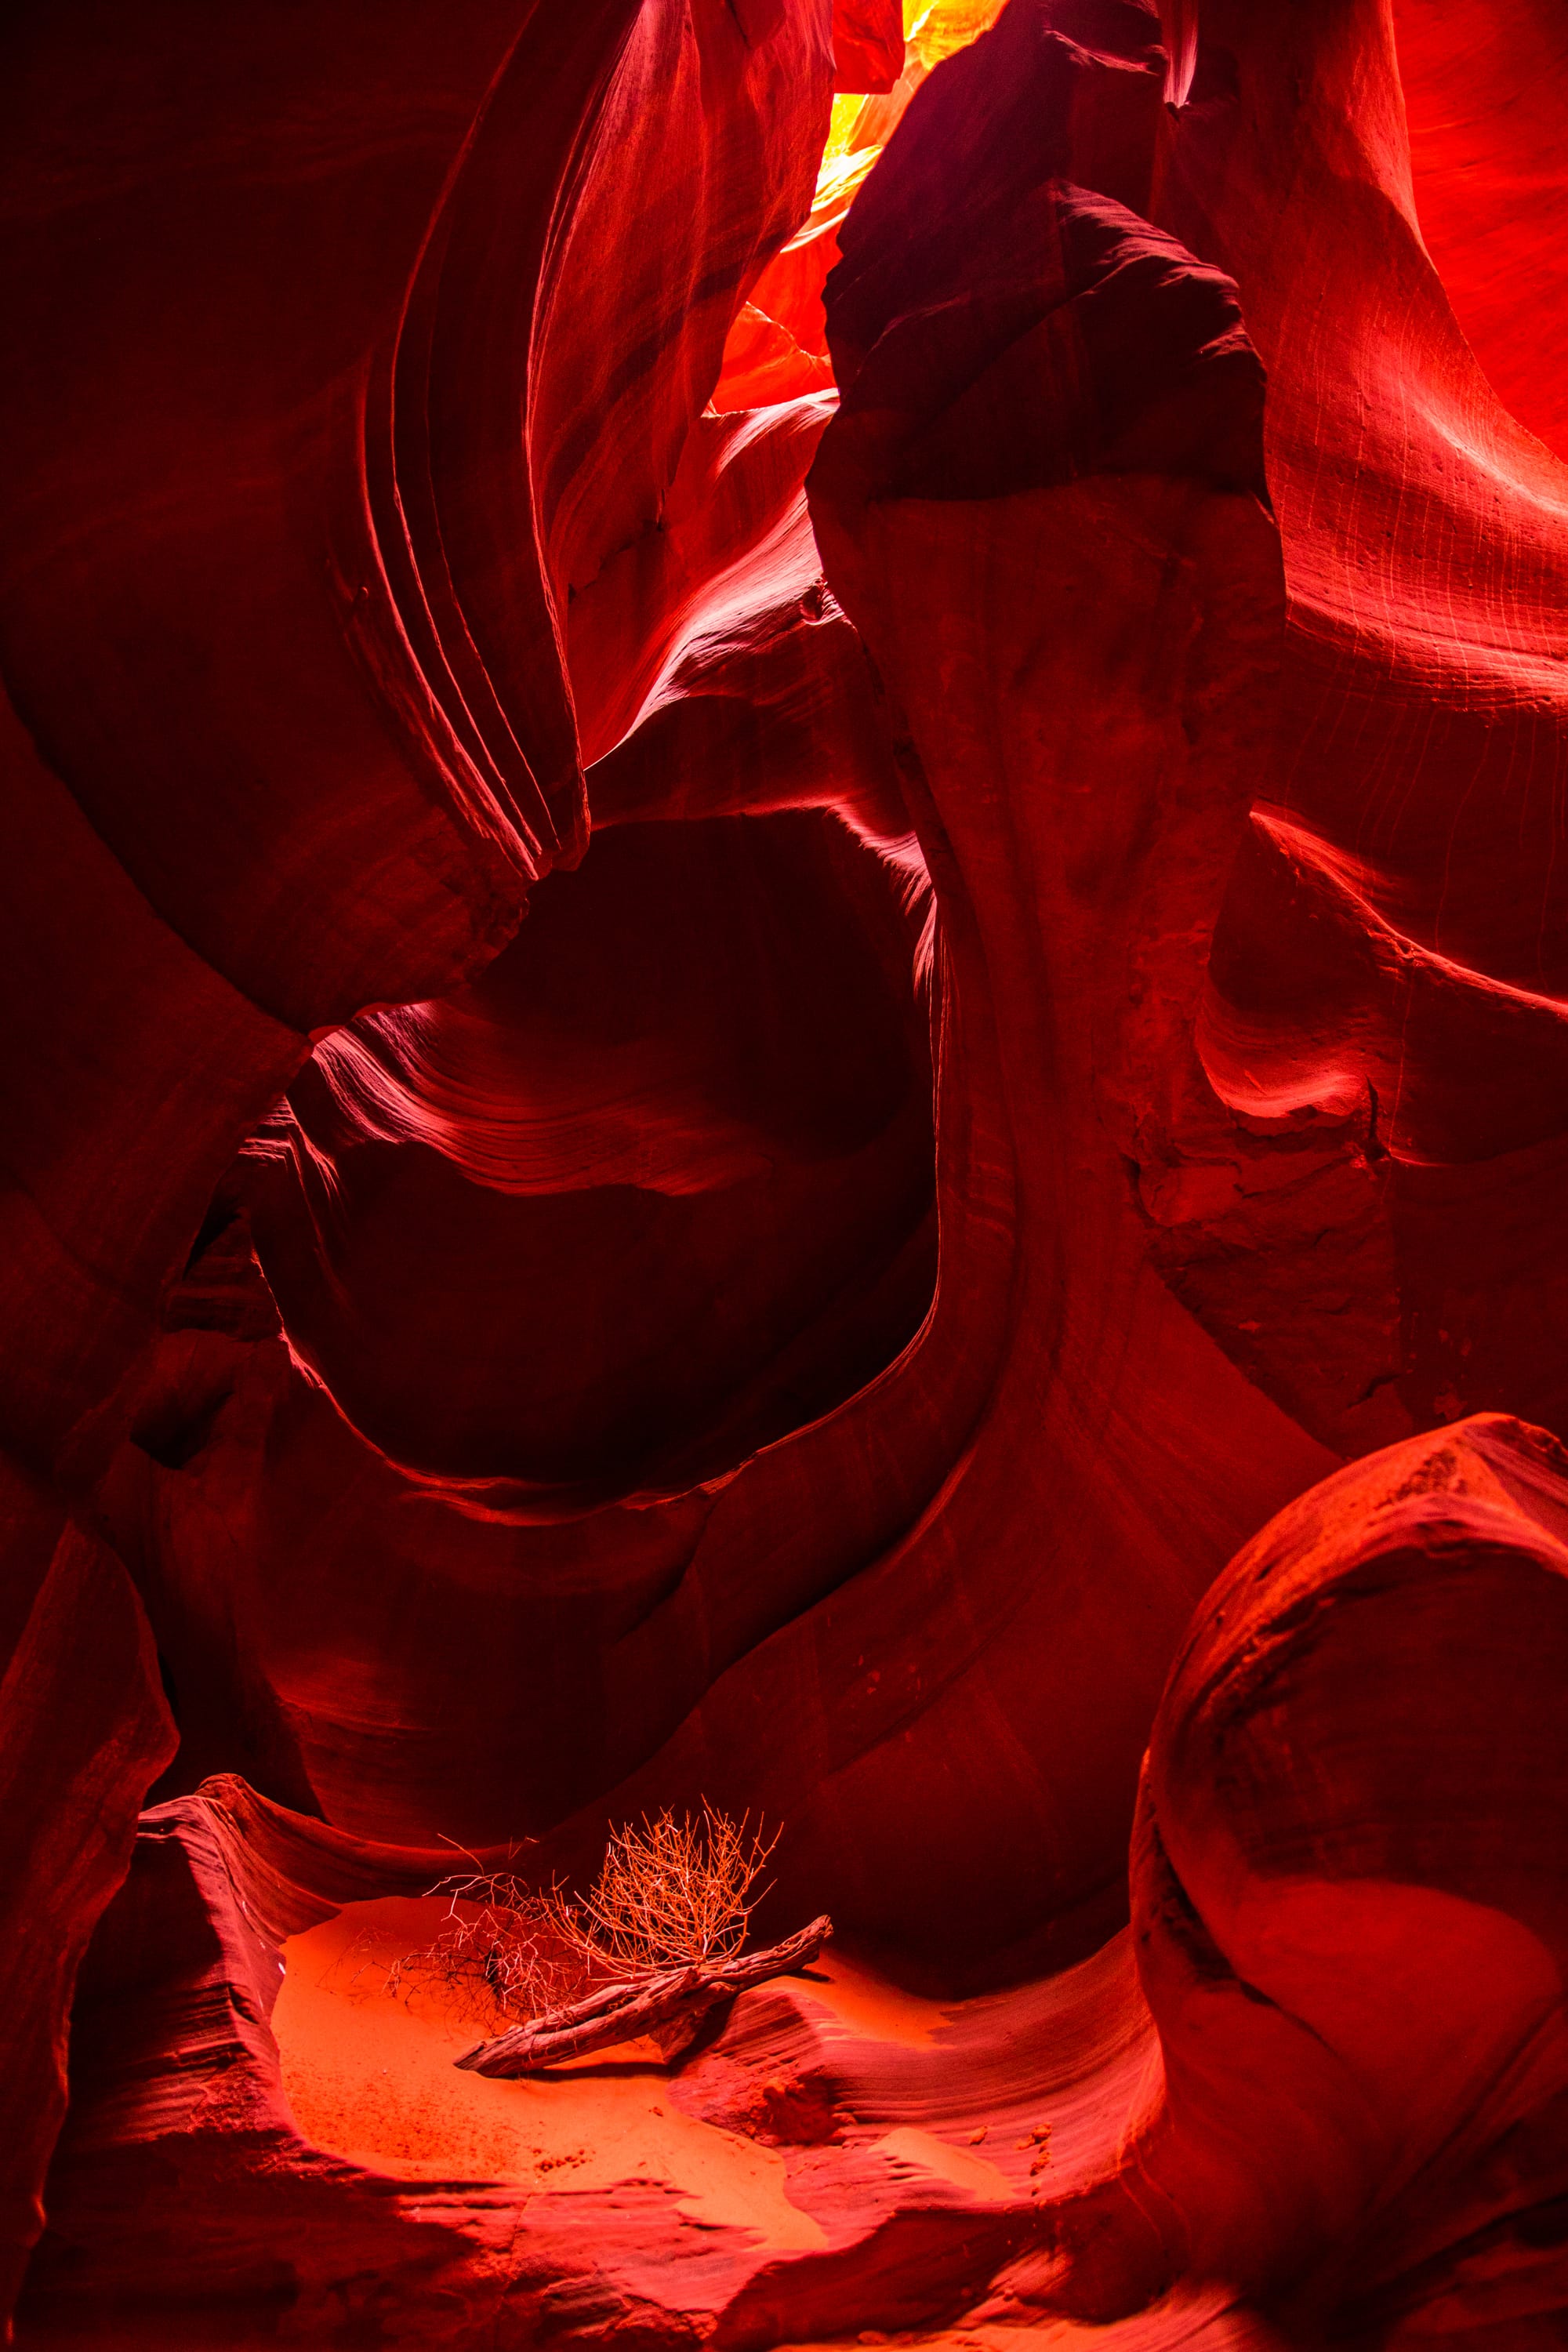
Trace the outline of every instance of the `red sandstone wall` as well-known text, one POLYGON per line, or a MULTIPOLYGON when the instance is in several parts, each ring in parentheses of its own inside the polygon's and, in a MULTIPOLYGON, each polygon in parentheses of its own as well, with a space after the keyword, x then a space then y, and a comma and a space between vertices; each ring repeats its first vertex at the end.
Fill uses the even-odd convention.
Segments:
MULTIPOLYGON (((735 2343, 1054 2314, 1175 2341, 1415 2343, 1427 2327, 1533 2352, 1561 2327, 1563 1467, 1564 572, 1558 144, 1568 46, 1532 2, 946 1, 909 39, 879 0, 488 0, 212 18, 70 3, 11 26, 5 306, 26 361, 0 385, 6 940, 5 1824, 5 2296, 32 2267, 25 2327, 193 2340, 209 2302, 309 2340, 735 2343), (608 1822, 700 1798, 786 1822, 766 1915, 784 1927, 825 1906, 868 1963, 968 2008, 945 2072, 840 2053, 840 2101, 960 2138, 1036 2082, 1081 2084, 1082 2158, 1046 2200, 934 2189, 859 2151, 791 2158, 834 2251, 776 2277, 728 2241, 690 2273, 657 2199, 520 2220, 498 2191, 444 2221, 308 2145, 288 2112, 268 2022, 279 1942, 350 1900, 428 1884, 442 1839, 527 1848, 541 1880, 591 1869, 608 1822)), ((743 2003, 689 2095, 732 2120, 811 2021, 743 2003)))

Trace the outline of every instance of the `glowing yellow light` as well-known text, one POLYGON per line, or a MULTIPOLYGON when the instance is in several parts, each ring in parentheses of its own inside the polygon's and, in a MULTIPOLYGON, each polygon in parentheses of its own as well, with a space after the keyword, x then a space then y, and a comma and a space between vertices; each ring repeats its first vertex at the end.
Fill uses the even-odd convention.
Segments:
POLYGON ((833 383, 822 300, 823 281, 837 255, 837 233, 858 189, 885 147, 911 97, 932 68, 991 26, 1005 0, 904 0, 905 50, 903 70, 893 90, 878 94, 847 94, 833 100, 829 130, 808 218, 756 278, 731 330, 713 404, 716 414, 820 394, 833 383))
POLYGON ((868 172, 917 85, 934 66, 988 29, 1002 11, 1003 0, 904 0, 905 70, 895 91, 879 96, 843 95, 835 99, 813 214, 843 202, 868 172))
POLYGON ((927 71, 941 59, 971 42, 995 22, 1005 0, 932 0, 932 5, 910 8, 906 0, 905 12, 906 42, 912 44, 927 71))

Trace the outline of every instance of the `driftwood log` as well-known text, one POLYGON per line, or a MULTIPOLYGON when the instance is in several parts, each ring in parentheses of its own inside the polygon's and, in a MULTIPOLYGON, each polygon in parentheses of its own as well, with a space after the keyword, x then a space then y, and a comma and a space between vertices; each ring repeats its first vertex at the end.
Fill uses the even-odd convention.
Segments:
POLYGON ((542 2014, 503 2034, 475 2045, 453 2062, 458 2067, 494 2078, 514 2077, 641 2036, 653 2034, 668 2062, 683 2053, 713 2009, 742 1990, 802 1968, 816 1956, 832 1933, 830 1919, 824 1914, 793 1937, 774 1946, 721 1961, 692 1964, 602 1987, 579 2000, 542 2014))

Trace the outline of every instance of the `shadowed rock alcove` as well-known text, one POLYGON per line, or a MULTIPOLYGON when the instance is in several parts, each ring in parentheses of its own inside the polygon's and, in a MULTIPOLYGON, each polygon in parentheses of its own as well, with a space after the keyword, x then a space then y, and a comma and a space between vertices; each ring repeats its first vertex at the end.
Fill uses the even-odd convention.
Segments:
POLYGON ((1568 29, 1532 0, 390 0, 233 12, 37 0, 5 22, 5 310, 20 358, 0 383, 0 945, 8 981, 0 1370, 0 2308, 35 2351, 770 2352, 890 2341, 963 2352, 1559 2352, 1568 2323, 1568 1343, 1567 449, 1557 351, 1567 307, 1568 29))
POLYGON ((935 1272, 929 1013, 915 983, 922 904, 911 919, 893 872, 830 814, 789 813, 619 827, 598 835, 581 866, 539 885, 515 943, 459 996, 363 1020, 326 1045, 290 1097, 300 1142, 263 1141, 237 1181, 287 1335, 354 1424, 399 1463, 447 1476, 505 1478, 598 1496, 709 1478, 838 1405, 898 1356, 930 1307, 935 1272))

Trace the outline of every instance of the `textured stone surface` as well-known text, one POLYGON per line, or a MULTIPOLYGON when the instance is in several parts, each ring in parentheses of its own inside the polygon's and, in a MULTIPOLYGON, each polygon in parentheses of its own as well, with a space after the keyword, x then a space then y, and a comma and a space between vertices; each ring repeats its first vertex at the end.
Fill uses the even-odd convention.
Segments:
POLYGON ((1565 978, 1561 29, 1535 0, 944 0, 900 26, 886 0, 487 0, 204 19, 70 2, 7 27, 5 304, 26 363, 0 388, 6 1037, 3 1279, 5 2109, 0 2241, 27 2341, 766 2347, 904 2334, 931 2344, 1547 2348, 1568 2310, 1563 2011, 1565 978), (673 2075, 637 2048, 544 2084, 449 2084, 440 2025, 357 1990, 342 1956, 469 1849, 580 1882, 612 1823, 700 1799, 784 1826, 757 1927, 781 1936, 826 1907, 839 1931, 824 1972, 743 1996, 673 2075))

